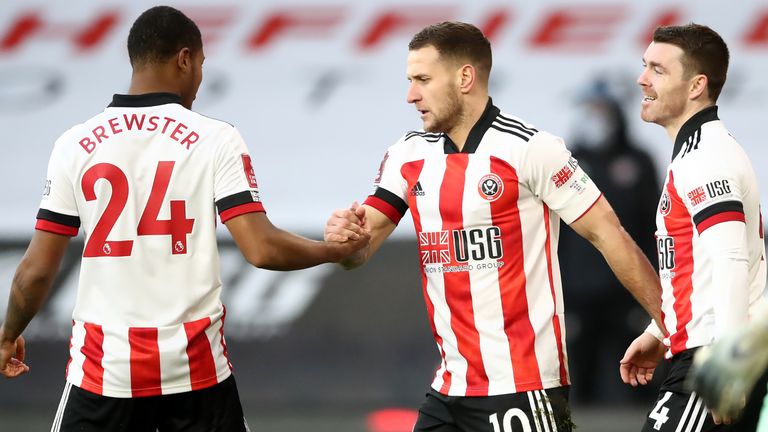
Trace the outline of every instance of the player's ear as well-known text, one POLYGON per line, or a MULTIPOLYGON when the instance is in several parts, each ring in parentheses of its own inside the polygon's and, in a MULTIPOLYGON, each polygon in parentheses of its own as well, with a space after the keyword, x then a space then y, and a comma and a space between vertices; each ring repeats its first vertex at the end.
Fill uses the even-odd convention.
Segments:
POLYGON ((177 66, 181 71, 186 72, 190 71, 192 67, 192 54, 189 48, 185 47, 178 52, 176 56, 176 60, 177 66))
POLYGON ((476 70, 473 66, 469 64, 465 64, 459 69, 458 74, 459 84, 459 88, 462 93, 468 93, 475 84, 477 78, 477 74, 476 70))
POLYGON ((689 99, 694 100, 707 95, 708 77, 702 74, 698 74, 693 77, 690 82, 689 93, 689 99))

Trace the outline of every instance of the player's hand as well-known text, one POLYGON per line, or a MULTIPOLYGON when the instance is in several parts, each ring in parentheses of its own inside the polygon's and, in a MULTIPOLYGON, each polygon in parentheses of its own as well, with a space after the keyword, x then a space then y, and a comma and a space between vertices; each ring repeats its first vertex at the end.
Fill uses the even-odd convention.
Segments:
POLYGON ((689 376, 688 384, 692 390, 701 396, 717 420, 738 419, 748 396, 768 365, 768 329, 758 325, 752 325, 730 334, 726 336, 711 346, 699 349, 694 359, 694 363, 689 376))
POLYGON ((324 240, 330 242, 345 242, 348 240, 359 240, 361 236, 369 234, 366 230, 365 225, 365 209, 355 201, 348 209, 336 209, 327 222, 324 233, 324 240))
POLYGON ((14 378, 29 372, 29 367, 23 363, 25 356, 25 342, 23 337, 19 336, 15 341, 0 340, 0 373, 7 378, 14 378))
POLYGON ((659 362, 663 357, 666 349, 665 345, 654 336, 649 333, 644 332, 631 343, 620 362, 620 374, 623 382, 634 387, 647 384, 652 380, 655 369, 659 362))

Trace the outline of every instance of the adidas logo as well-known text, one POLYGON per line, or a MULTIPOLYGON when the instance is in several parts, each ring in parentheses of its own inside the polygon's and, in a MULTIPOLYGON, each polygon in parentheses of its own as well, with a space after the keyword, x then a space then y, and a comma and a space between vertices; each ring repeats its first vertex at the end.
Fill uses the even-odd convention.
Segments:
POLYGON ((409 193, 410 196, 425 196, 425 193, 419 181, 417 181, 417 182, 413 187, 409 193))

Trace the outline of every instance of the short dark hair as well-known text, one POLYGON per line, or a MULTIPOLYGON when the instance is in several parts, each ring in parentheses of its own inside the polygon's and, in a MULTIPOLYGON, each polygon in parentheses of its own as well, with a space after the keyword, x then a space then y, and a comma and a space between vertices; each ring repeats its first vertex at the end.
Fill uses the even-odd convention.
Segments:
POLYGON ((199 28, 193 21, 177 9, 167 6, 156 6, 147 10, 140 15, 133 24, 129 32, 127 43, 128 52, 130 61, 133 66, 162 62, 167 60, 186 47, 194 53, 202 49, 202 40, 199 28))
POLYGON ((460 22, 443 22, 426 27, 418 32, 409 43, 409 50, 413 51, 432 45, 440 55, 452 60, 462 62, 468 61, 476 68, 487 84, 492 64, 492 55, 490 42, 479 28, 471 24, 460 22))
POLYGON ((725 83, 729 61, 729 51, 727 45, 719 34, 705 25, 691 23, 683 26, 664 26, 656 28, 653 35, 653 42, 672 44, 682 49, 684 54, 681 60, 685 73, 689 76, 700 74, 706 75, 708 79, 708 91, 711 101, 716 102, 725 83))

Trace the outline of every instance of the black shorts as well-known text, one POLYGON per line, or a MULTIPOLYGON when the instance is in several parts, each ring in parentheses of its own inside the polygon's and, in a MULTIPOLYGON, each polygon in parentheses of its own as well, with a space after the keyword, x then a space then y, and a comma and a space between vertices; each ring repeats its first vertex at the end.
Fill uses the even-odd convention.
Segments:
POLYGON ((212 431, 231 432, 249 432, 248 427, 244 419, 234 376, 230 377, 218 384, 199 390, 167 395, 136 398, 117 398, 98 395, 67 383, 51 431, 114 432, 160 432, 173 431, 208 432, 212 431))
POLYGON ((658 397, 647 417, 642 432, 673 432, 680 431, 703 432, 755 432, 762 402, 762 398, 766 390, 766 375, 761 379, 756 386, 739 421, 730 425, 716 425, 702 399, 697 395, 688 391, 685 383, 697 348, 681 352, 672 358, 668 374, 663 383, 658 397))
POLYGON ((419 410, 419 416, 412 432, 571 432, 573 428, 568 401, 569 386, 487 397, 469 397, 447 396, 432 390, 426 395, 426 399, 419 410))

